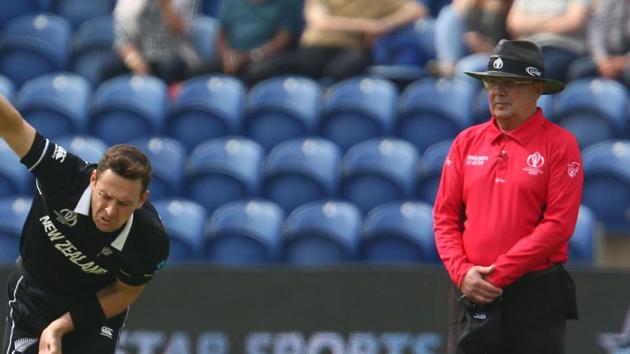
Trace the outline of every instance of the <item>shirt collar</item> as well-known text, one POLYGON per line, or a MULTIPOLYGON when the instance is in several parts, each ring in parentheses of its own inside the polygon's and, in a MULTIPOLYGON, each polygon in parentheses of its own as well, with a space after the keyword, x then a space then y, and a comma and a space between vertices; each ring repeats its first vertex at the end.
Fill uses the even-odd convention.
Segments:
MULTIPOLYGON (((76 213, 81 214, 85 216, 89 215, 92 190, 89 184, 84 191, 76 206, 74 210, 76 213)), ((121 231, 117 236, 111 243, 111 246, 119 251, 122 251, 129 234, 133 221, 134 215, 132 214, 127 222, 121 231)))
POLYGON ((534 136, 546 121, 540 108, 537 108, 537 111, 528 119, 515 129, 509 132, 504 132, 499 129, 496 122, 496 118, 492 116, 491 120, 488 124, 486 130, 491 142, 495 141, 500 137, 504 135, 511 137, 521 145, 526 145, 534 136))

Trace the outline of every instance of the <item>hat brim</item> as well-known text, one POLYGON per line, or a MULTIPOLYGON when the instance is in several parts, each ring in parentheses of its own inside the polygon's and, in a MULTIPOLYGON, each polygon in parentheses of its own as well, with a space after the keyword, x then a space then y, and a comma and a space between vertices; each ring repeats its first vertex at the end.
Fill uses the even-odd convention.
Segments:
POLYGON ((484 72, 463 72, 472 77, 477 79, 482 80, 489 77, 504 78, 523 79, 528 79, 545 83, 545 88, 542 94, 554 94, 560 92, 565 88, 565 84, 559 81, 550 79, 538 79, 526 76, 509 73, 505 72, 495 71, 488 71, 484 72))

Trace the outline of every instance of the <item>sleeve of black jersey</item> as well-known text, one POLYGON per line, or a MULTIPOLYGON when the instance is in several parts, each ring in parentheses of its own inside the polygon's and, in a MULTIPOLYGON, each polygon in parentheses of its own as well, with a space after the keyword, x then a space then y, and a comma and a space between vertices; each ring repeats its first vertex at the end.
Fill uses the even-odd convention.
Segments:
POLYGON ((87 163, 75 155, 41 135, 38 132, 30 149, 25 156, 21 159, 21 163, 28 168, 37 180, 37 184, 40 191, 44 190, 48 193, 53 193, 72 186, 83 177, 87 163))

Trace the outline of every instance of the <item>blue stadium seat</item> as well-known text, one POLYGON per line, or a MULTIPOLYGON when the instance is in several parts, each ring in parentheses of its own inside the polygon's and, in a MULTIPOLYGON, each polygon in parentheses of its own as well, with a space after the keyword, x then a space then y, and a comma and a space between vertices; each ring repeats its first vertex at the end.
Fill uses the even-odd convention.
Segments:
POLYGON ((1 1, 0 22, 0 33, 10 21, 14 19, 25 15, 34 14, 41 12, 45 10, 40 3, 40 0, 23 0, 19 1, 9 0, 1 1))
POLYGON ((417 177, 416 196, 421 200, 432 205, 434 203, 440 181, 443 165, 452 143, 454 139, 449 139, 430 145, 420 157, 418 172, 417 177))
POLYGON ((153 173, 149 188, 151 199, 154 200, 177 197, 181 195, 183 186, 185 160, 187 156, 184 148, 178 140, 166 137, 147 137, 132 140, 129 143, 137 147, 147 155, 150 160, 152 165, 153 173))
POLYGON ((226 137, 211 140, 201 144, 194 149, 189 156, 185 180, 185 195, 189 198, 196 201, 205 207, 209 214, 215 211, 219 206, 231 201, 250 198, 258 196, 260 185, 260 177, 264 153, 262 147, 252 140, 242 137, 226 137))
POLYGON ((473 123, 472 111, 475 94, 475 86, 466 80, 459 78, 435 80, 431 78, 427 78, 412 84, 405 89, 399 102, 399 110, 396 125, 396 135, 410 142, 421 152, 429 146, 440 141, 455 137, 457 133, 473 123))
POLYGON ((359 77, 340 81, 329 88, 323 102, 324 106, 320 126, 321 135, 337 144, 344 153, 352 146, 360 142, 379 137, 388 135, 392 132, 395 116, 395 109, 398 98, 398 90, 392 82, 384 79, 373 77, 359 77))
POLYGON ((32 199, 24 196, 10 197, 0 198, 0 214, 3 216, 0 219, 0 264, 14 263, 19 254, 20 235, 25 221, 30 208, 32 199))
POLYGON ((164 199, 153 202, 154 205, 159 214, 165 228, 170 237, 170 250, 168 260, 169 263, 182 263, 200 260, 204 239, 204 231, 207 214, 203 207, 192 201, 184 199, 164 199))
POLYGON ((360 212, 355 206, 350 203, 339 201, 317 201, 298 207, 286 219, 283 231, 283 259, 290 265, 306 266, 331 265, 357 260, 362 218, 360 212))
POLYGON ((341 196, 355 204, 364 214, 378 205, 391 201, 413 198, 416 172, 418 160, 418 151, 409 143, 400 139, 384 139, 373 139, 353 146, 345 155, 342 162, 341 179, 342 179, 341 196))
POLYGON ((172 105, 168 115, 167 130, 169 135, 181 141, 189 152, 199 144, 207 140, 237 133, 240 129, 242 108, 245 100, 246 89, 239 79, 224 75, 215 75, 195 78, 185 81, 182 85, 181 90, 176 100, 172 105))
POLYGON ((202 60, 212 60, 217 52, 215 45, 215 38, 219 28, 219 23, 217 18, 203 15, 199 15, 195 18, 192 30, 192 37, 195 49, 202 60))
POLYGON ((94 86, 101 82, 101 71, 103 66, 112 56, 116 55, 113 49, 114 38, 113 27, 113 20, 111 15, 104 15, 86 20, 73 34, 71 39, 70 60, 71 70, 86 78, 94 86))
POLYGON ((256 141, 267 151, 280 142, 296 138, 309 136, 315 133, 319 121, 320 111, 321 90, 319 86, 314 80, 303 77, 286 76, 268 79, 259 83, 250 90, 246 106, 243 133, 256 141))
MULTIPOLYGON (((488 95, 487 90, 480 90, 478 94, 474 97, 474 124, 485 122, 489 120, 491 116, 488 99, 488 95)), ((553 120, 554 110, 554 95, 542 95, 538 100, 537 104, 542 110, 545 117, 549 119, 553 120)))
POLYGON ((597 219, 592 211, 586 205, 581 205, 579 211, 577 221, 574 232, 569 242, 568 248, 569 256, 569 262, 573 264, 579 264, 579 263, 595 265, 597 254, 597 244, 596 240, 597 230, 597 219))
POLYGON ((54 139, 55 143, 63 147, 72 153, 80 157, 85 161, 92 163, 98 163, 108 148, 106 144, 101 140, 95 137, 87 135, 67 135, 54 139))
POLYGON ((27 194, 33 190, 34 179, 25 166, 22 165, 18 157, 4 140, 0 139, 0 197, 27 194))
POLYGON ((409 201, 397 201, 378 206, 369 212, 364 219, 361 246, 361 259, 369 263, 380 264, 421 263, 439 263, 439 258, 434 240, 432 214, 432 206, 426 203, 409 201))
POLYGON ((200 11, 202 14, 213 17, 217 17, 220 4, 222 0, 201 0, 200 11))
POLYGON ((51 11, 59 16, 63 17, 68 20, 68 21, 74 29, 78 28, 85 21, 97 17, 112 14, 116 0, 91 0, 87 1, 83 0, 51 0, 51 11))
POLYGON ((68 64, 71 29, 70 24, 64 18, 49 14, 42 14, 38 15, 26 15, 12 20, 6 25, 0 50, 0 72, 10 78, 18 87, 28 80, 51 72, 65 70, 68 64))
POLYGON ((615 81, 602 79, 584 79, 569 83, 563 92, 557 95, 555 99, 556 106, 553 118, 560 125, 571 131, 576 136, 581 148, 609 139, 622 138, 628 129, 629 121, 627 117, 630 98, 627 88, 615 81))
POLYGON ((1 75, 0 76, 0 94, 8 100, 13 101, 15 93, 15 86, 11 80, 5 76, 1 75))
POLYGON ((108 80, 99 85, 93 95, 91 114, 88 127, 90 133, 98 137, 110 145, 127 142, 136 138, 158 135, 163 131, 166 116, 167 88, 164 82, 158 78, 151 76, 139 76, 123 75, 108 80))
POLYGON ((17 95, 16 106, 24 117, 28 121, 41 133, 50 138, 66 135, 83 133, 87 127, 89 105, 92 94, 90 84, 82 77, 72 73, 65 73, 61 74, 49 74, 32 79, 23 84, 17 95))
POLYGON ((273 203, 263 200, 246 200, 227 203, 218 208, 212 215, 208 223, 208 229, 206 234, 203 258, 213 263, 228 265, 257 265, 274 263, 278 258, 281 245, 280 229, 284 219, 284 214, 280 207, 273 203))
POLYGON ((582 203, 590 208, 604 225, 607 231, 630 233, 630 140, 619 140, 617 141, 606 141, 586 147, 582 152, 585 179, 582 199, 582 203))
POLYGON ((285 211, 289 212, 300 205, 317 200, 332 198, 336 196, 338 185, 341 154, 337 146, 333 143, 327 140, 319 138, 306 138, 287 141, 279 144, 271 150, 266 159, 263 171, 263 196, 281 206, 285 211))

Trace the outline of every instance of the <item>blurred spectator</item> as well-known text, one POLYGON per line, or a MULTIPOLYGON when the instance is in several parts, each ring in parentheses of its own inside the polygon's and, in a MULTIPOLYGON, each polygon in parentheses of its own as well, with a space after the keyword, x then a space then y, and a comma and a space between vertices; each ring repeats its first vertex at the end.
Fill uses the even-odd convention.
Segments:
POLYGON ((307 0, 305 4, 305 28, 301 38, 299 48, 294 52, 276 61, 277 75, 283 70, 288 70, 295 74, 304 75, 315 78, 330 78, 336 81, 350 77, 363 74, 372 61, 371 45, 375 39, 413 21, 428 15, 428 10, 419 2, 412 0, 307 0))
POLYGON ((551 79, 566 81, 567 68, 575 60, 586 52, 586 26, 590 11, 591 0, 515 0, 507 19, 508 30, 514 38, 531 40, 542 47, 544 55, 545 76, 551 79))
POLYGON ((300 13, 295 0, 230 0, 221 2, 218 15, 220 26, 216 40, 218 54, 216 58, 193 69, 187 76, 192 77, 207 73, 221 72, 237 76, 250 85, 275 74, 275 70, 268 75, 269 59, 286 50, 299 35, 300 13))
POLYGON ((104 80, 118 75, 130 72, 140 75, 149 74, 160 78, 169 84, 183 79, 188 67, 198 65, 199 59, 189 38, 188 34, 198 10, 199 0, 118 0, 114 12, 115 51, 119 54, 104 64, 102 76, 104 80))
POLYGON ((588 28, 588 45, 590 56, 584 57, 577 60, 572 64, 569 70, 569 78, 573 80, 580 78, 598 76, 620 81, 630 88, 630 0, 600 0, 594 10, 594 14, 588 28))
POLYGON ((467 61, 474 61, 480 63, 481 67, 467 67, 463 71, 475 71, 485 68, 489 55, 500 39, 508 38, 506 26, 506 17, 513 0, 453 0, 452 4, 444 7, 437 18, 436 29, 436 48, 437 60, 430 65, 429 70, 442 76, 452 76, 456 63, 466 56, 474 55, 467 61))

